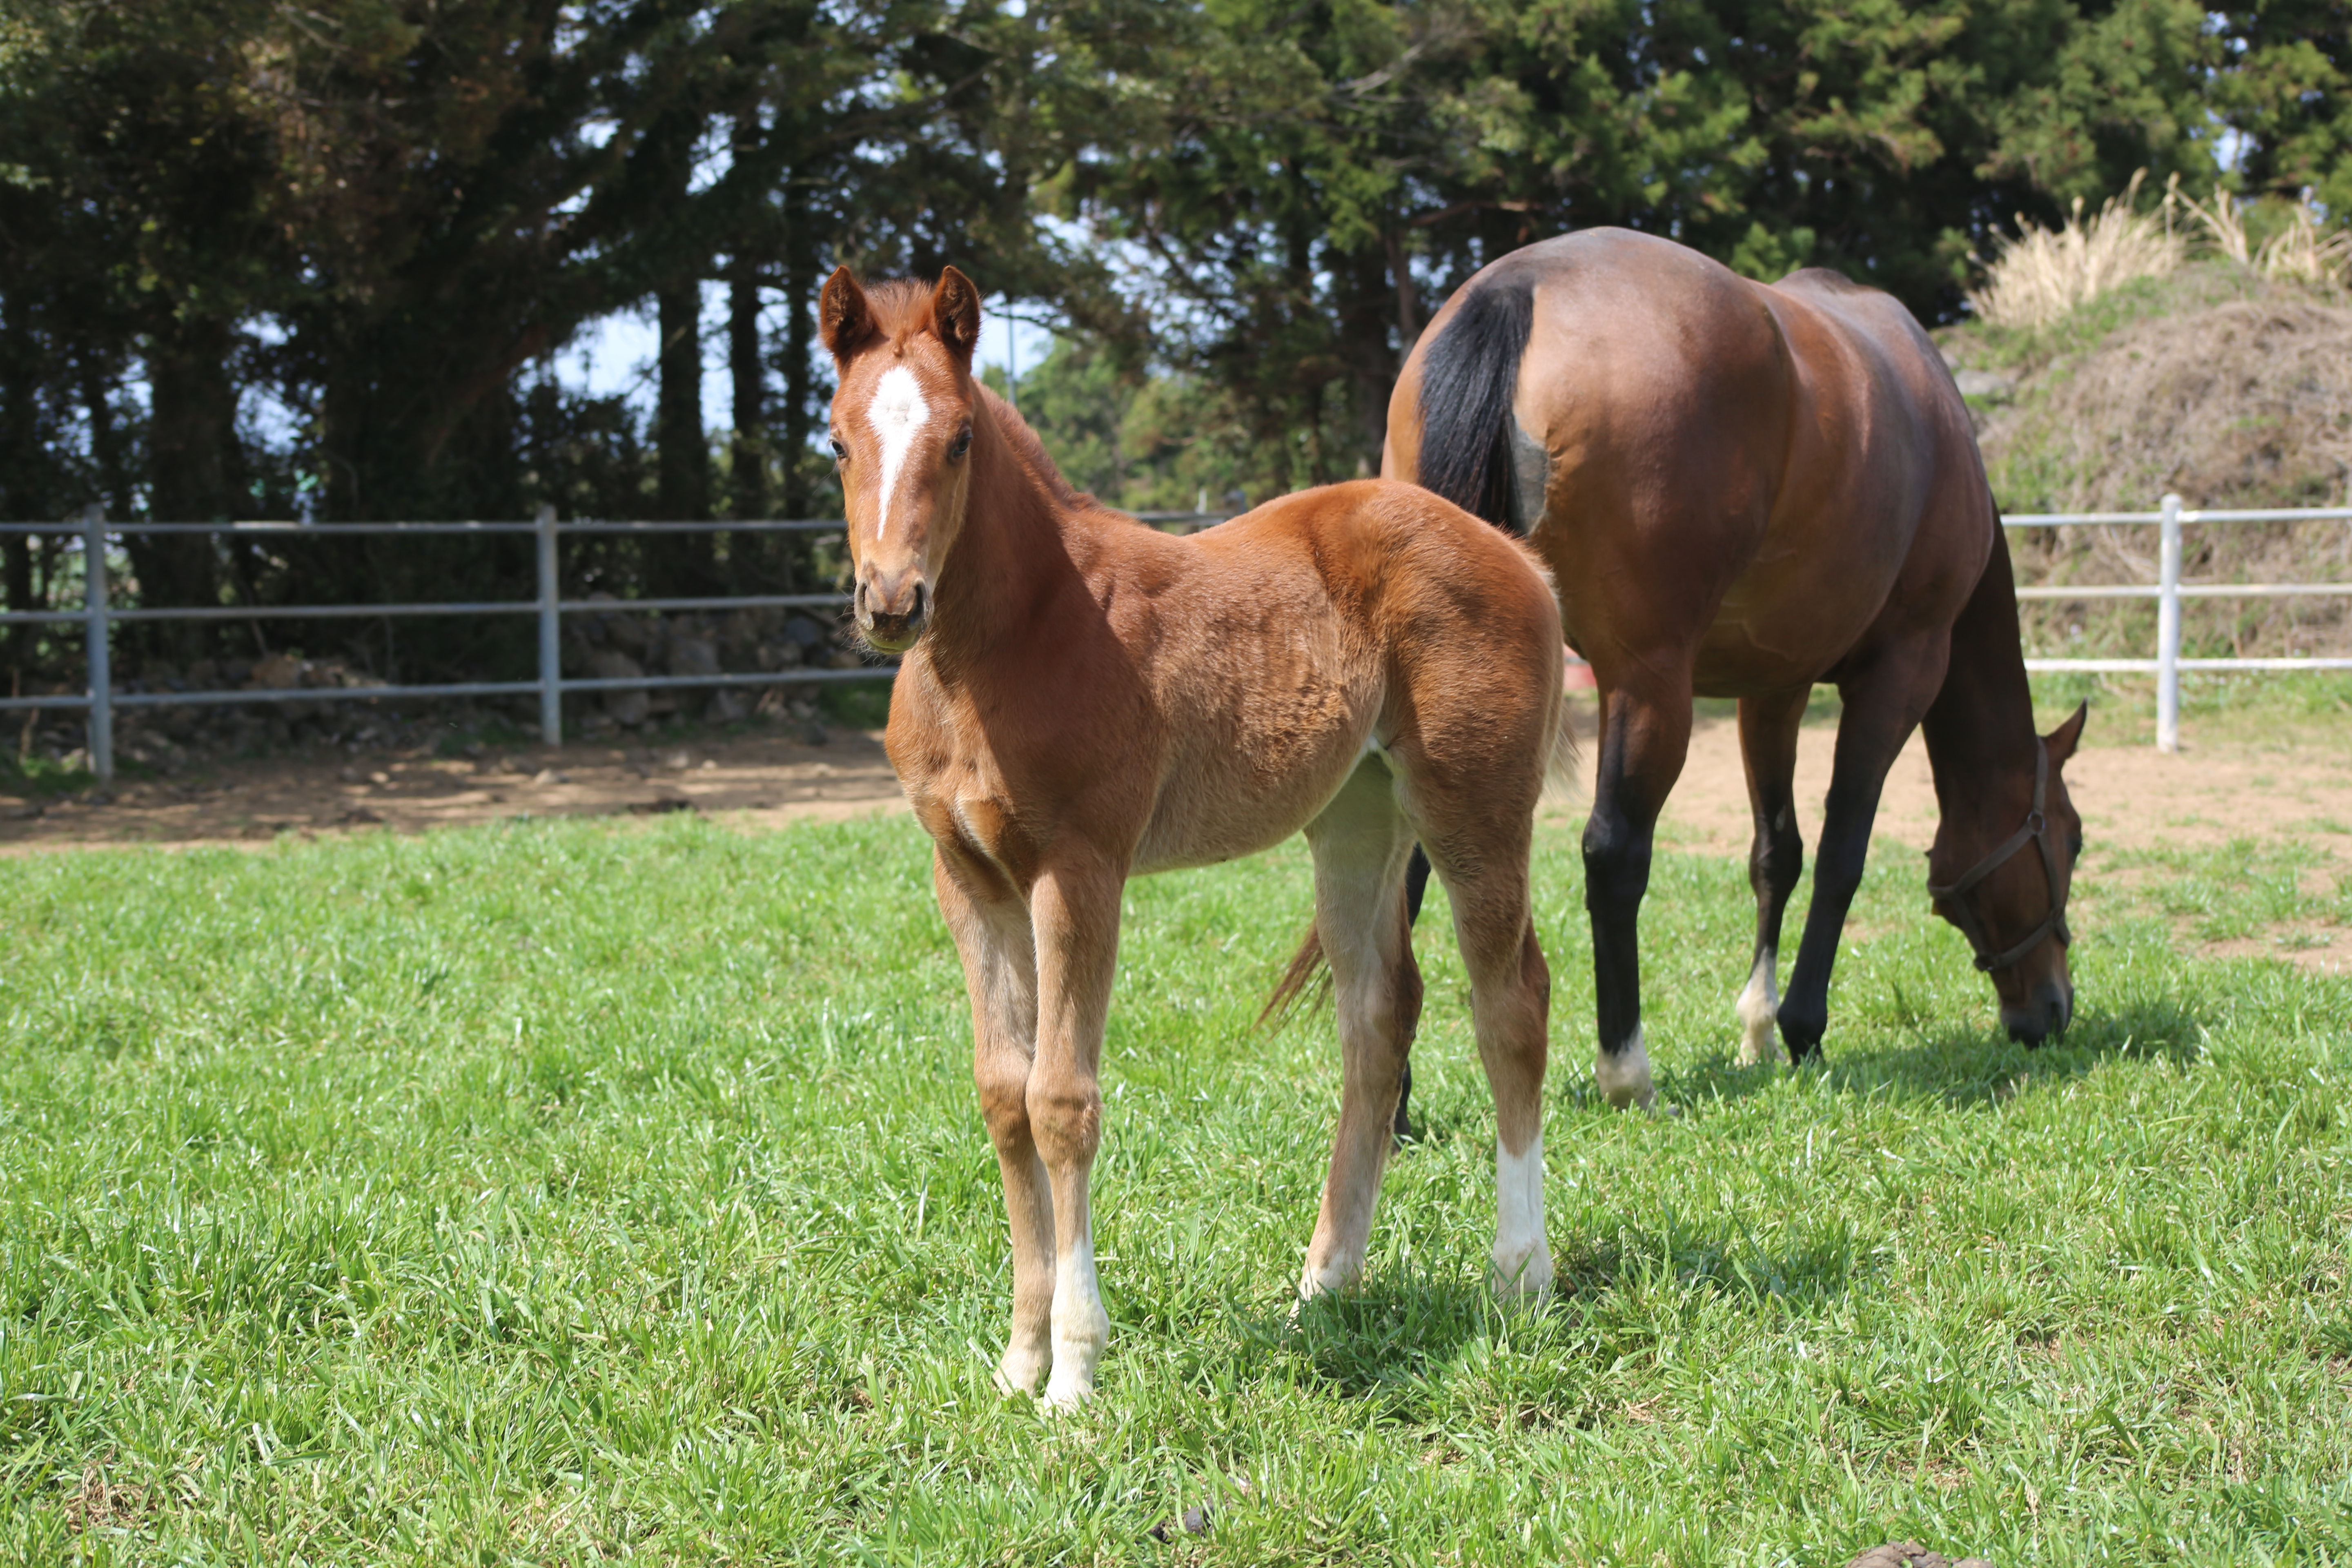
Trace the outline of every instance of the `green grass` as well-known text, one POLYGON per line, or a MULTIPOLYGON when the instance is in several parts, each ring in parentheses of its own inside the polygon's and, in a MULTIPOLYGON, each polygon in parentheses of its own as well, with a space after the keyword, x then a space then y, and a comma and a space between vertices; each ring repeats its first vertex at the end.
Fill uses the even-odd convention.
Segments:
POLYGON ((1328 1020, 1263 1037, 1248 1026, 1307 908, 1302 851, 1133 886, 1108 1054, 1098 1238, 1114 1334, 1096 1405, 1061 1421, 989 1390, 1009 1291, 1002 1201, 970 1088, 961 982, 929 897, 925 846, 905 819, 750 836, 677 817, 637 828, 554 823, 228 851, 98 853, 0 861, 0 1559, 29 1563, 1828 1563, 1906 1536, 2011 1564, 2352 1563, 2351 984, 2273 962, 2185 960, 2161 907, 2081 923, 2081 1018, 2062 1047, 2011 1047, 1957 936, 1927 917, 1915 856, 1879 856, 1839 979, 1825 1068, 1769 1074, 1733 1068, 1730 1010, 1750 918, 1741 867, 1662 855, 1645 926, 1650 1040, 1676 1121, 1611 1114, 1590 1093, 1590 966, 1570 837, 1546 833, 1538 916, 1558 983, 1549 1192, 1562 1296, 1540 1316, 1500 1314, 1479 1284, 1493 1224, 1490 1109, 1468 1045, 1458 964, 1423 920, 1431 1006, 1416 1068, 1425 1137, 1392 1166, 1366 1288, 1293 1318, 1288 1293, 1312 1221, 1337 1087, 1328 1020), (1200 1504, 1210 1531, 1161 1544, 1148 1529, 1200 1504))

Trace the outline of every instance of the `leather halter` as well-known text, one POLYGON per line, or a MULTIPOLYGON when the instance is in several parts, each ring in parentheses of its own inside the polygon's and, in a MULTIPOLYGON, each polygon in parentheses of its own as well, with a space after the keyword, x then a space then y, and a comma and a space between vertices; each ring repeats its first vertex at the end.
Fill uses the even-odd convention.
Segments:
POLYGON ((2046 748, 2036 739, 2035 747, 2036 773, 2029 815, 2024 824, 2002 844, 1951 885, 1927 887, 1931 897, 1967 937, 1975 952, 1974 966, 1985 973, 2017 963, 2053 931, 2063 947, 2071 943, 2061 888, 2058 859, 2044 811, 2049 766, 2046 748), (2028 936, 2005 950, 1991 952, 1989 931, 1968 897, 1983 880, 2020 851, 2030 841, 2039 844, 2052 897, 2051 910, 2028 936))

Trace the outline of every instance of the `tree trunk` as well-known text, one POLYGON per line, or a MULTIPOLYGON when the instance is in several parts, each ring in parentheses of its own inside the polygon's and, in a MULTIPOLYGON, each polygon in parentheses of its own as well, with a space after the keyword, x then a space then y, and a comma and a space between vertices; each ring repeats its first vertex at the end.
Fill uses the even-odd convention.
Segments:
POLYGON ((656 424, 658 505, 665 520, 700 521, 709 517, 709 449, 701 400, 700 291, 697 268, 664 287, 656 295, 660 340, 656 424))
POLYGON ((732 385, 732 440, 730 458, 733 517, 749 520, 764 517, 768 507, 766 374, 759 330, 761 298, 755 258, 746 254, 731 260, 729 347, 732 385))
MULTIPOLYGON (((229 376, 230 324, 204 318, 156 334, 149 353, 151 515, 158 521, 229 521, 237 511, 234 478, 242 468, 235 426, 237 396, 229 376)), ((141 607, 208 606, 220 603, 216 552, 206 535, 126 535, 141 607)), ((140 627, 136 642, 146 653, 183 663, 205 656, 213 645, 212 628, 202 625, 167 623, 140 627)), ((119 458, 108 455, 116 444, 104 380, 92 370, 85 372, 84 396, 100 463, 115 490, 119 458)), ((129 514, 127 485, 110 502, 117 518, 129 514)))
MULTIPOLYGON (((37 394, 40 349, 23 318, 23 306, 11 299, 0 310, 0 521, 30 522, 47 521, 44 497, 37 494, 32 472, 40 449, 37 394)), ((16 534, 0 540, 0 578, 5 578, 7 610, 22 614, 42 607, 34 603, 33 556, 35 539, 16 534)), ((7 627, 5 641, 9 664, 21 675, 33 654, 36 628, 27 625, 7 627)))
POLYGON ((233 508, 230 476, 238 466, 234 449, 236 393, 229 379, 227 358, 232 337, 228 321, 197 318, 155 334, 149 355, 151 393, 150 454, 152 517, 163 521, 229 521, 233 508))
POLYGON ((808 477, 810 439, 813 434, 812 405, 815 391, 811 356, 814 346, 813 302, 817 289, 814 239, 808 228, 806 198, 795 174, 787 179, 785 197, 786 318, 782 354, 784 385, 782 416, 779 436, 783 484, 782 511, 788 518, 807 518, 813 509, 808 477))

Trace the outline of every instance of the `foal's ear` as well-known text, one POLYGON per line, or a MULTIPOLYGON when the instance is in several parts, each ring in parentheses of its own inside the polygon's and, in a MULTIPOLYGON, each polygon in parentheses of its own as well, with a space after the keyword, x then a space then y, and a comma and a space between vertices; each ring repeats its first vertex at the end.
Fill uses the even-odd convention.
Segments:
POLYGON ((933 324, 938 336, 968 371, 980 338, 981 300, 978 289, 964 274, 951 265, 944 268, 935 289, 932 302, 933 324))
POLYGON ((2084 701, 2071 716, 2043 740, 2053 768, 2062 767, 2075 753, 2087 717, 2087 701, 2084 701))
POLYGON ((824 286, 819 301, 819 321, 821 339, 837 363, 845 362, 874 331, 873 315, 866 295, 845 266, 837 268, 824 286))

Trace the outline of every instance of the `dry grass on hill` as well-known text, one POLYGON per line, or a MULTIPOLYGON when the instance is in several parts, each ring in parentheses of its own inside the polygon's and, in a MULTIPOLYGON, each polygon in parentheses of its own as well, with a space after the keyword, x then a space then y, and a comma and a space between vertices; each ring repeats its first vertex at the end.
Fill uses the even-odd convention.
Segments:
MULTIPOLYGON (((2130 285, 2037 331, 1970 326, 1943 334, 1947 355, 1973 376, 1987 469, 2004 510, 2149 510, 2167 491, 2206 508, 2343 505, 2352 480, 2352 308, 2340 292, 2284 285, 2224 260, 2130 285)), ((2215 525, 2189 530, 2184 570, 2191 582, 2352 581, 2352 524, 2332 521, 2285 525, 2215 525)), ((2271 655, 2352 652, 2352 602, 2314 598, 2201 602, 2187 610, 2186 642, 2200 652, 2271 655)), ((2030 582, 2153 582, 2158 542, 2152 528, 2106 528, 2042 531, 2021 541, 2021 576, 2030 582)), ((2088 602, 2033 606, 2028 637, 2046 651, 2147 650, 2153 605, 2088 602)))

